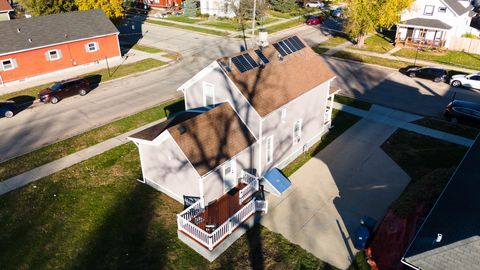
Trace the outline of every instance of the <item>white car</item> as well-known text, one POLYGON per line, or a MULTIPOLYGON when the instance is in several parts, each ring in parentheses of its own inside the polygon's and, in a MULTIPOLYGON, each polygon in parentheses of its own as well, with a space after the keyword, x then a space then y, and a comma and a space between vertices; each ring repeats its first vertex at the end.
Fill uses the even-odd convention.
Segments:
POLYGON ((462 86, 471 88, 480 89, 480 73, 476 73, 478 74, 462 75, 456 75, 452 76, 450 80, 450 84, 455 87, 462 87, 462 86))
POLYGON ((307 7, 314 8, 323 8, 325 4, 323 2, 319 1, 312 1, 314 2, 310 2, 304 5, 307 7))

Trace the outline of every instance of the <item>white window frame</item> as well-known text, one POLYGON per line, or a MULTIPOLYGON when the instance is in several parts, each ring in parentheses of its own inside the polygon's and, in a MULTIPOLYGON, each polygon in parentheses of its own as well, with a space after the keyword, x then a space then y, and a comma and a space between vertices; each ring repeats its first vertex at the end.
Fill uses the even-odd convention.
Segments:
POLYGON ((273 151, 274 135, 270 135, 272 136, 267 137, 266 142, 266 163, 269 164, 273 162, 273 151))
POLYGON ((288 109, 284 108, 281 110, 281 119, 285 119, 286 117, 287 110, 288 109))
POLYGON ((49 50, 47 53, 49 61, 53 61, 60 60, 62 57, 60 49, 55 49, 53 50, 49 50), (54 52, 56 53, 56 58, 52 58, 52 57, 51 53, 54 52))
POLYGON ((292 135, 293 140, 293 144, 296 144, 300 142, 301 141, 302 131, 302 119, 298 119, 298 120, 294 122, 293 126, 292 135), (297 139, 295 128, 298 122, 299 126, 298 135, 298 137, 297 139))
POLYGON ((235 187, 238 183, 236 175, 236 160, 237 159, 233 158, 224 163, 222 170, 223 170, 223 175, 224 191, 225 193, 235 187), (229 166, 230 166, 230 175, 227 175, 226 171, 229 166), (230 176, 234 178, 232 179, 227 178, 230 176))
POLYGON ((95 52, 99 50, 99 43, 97 42, 90 42, 86 44, 85 47, 87 52, 90 53, 95 52), (93 43, 94 49, 92 50, 90 49, 90 45, 92 45, 93 43))
POLYGON ((211 83, 205 82, 204 81, 202 86, 203 98, 203 105, 206 107, 212 107, 216 104, 215 101, 215 85, 211 83), (207 104, 207 97, 209 93, 207 93, 206 89, 211 90, 212 99, 213 103, 210 105, 207 104))
POLYGON ((425 5, 423 15, 429 16, 433 16, 435 8, 435 6, 433 5, 425 5), (430 9, 431 7, 431 13, 427 13, 427 8, 430 9))
POLYGON ((7 59, 0 60, 1 66, 3 71, 7 71, 12 70, 16 68, 16 64, 15 59, 11 58, 7 59), (9 61, 10 63, 10 67, 8 68, 5 67, 5 62, 6 62, 9 61))

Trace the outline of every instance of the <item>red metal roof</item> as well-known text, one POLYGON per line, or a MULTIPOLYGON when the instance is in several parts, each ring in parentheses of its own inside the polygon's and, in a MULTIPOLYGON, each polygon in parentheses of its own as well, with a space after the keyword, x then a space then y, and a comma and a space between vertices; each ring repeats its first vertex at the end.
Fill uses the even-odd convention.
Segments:
POLYGON ((0 12, 13 11, 13 9, 10 5, 8 1, 9 0, 0 0, 0 12))

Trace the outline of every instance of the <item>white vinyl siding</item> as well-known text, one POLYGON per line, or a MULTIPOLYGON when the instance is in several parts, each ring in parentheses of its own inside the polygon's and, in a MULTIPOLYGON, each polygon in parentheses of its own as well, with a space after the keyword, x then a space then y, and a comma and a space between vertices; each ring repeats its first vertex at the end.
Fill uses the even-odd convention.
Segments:
POLYGON ((50 50, 46 52, 46 59, 49 61, 53 61, 58 60, 62 58, 62 55, 61 50, 57 49, 53 50, 50 50))
POLYGON ((301 138, 302 128, 302 119, 300 119, 296 121, 293 126, 293 143, 295 144, 299 142, 300 142, 301 138))
POLYGON ((0 60, 2 70, 5 71, 7 71, 15 69, 17 66, 16 60, 12 58, 10 59, 8 59, 0 60))
POLYGON ((203 83, 203 105, 206 106, 213 106, 215 103, 215 94, 214 85, 210 83, 204 82, 203 83))
POLYGON ((274 139, 273 135, 272 135, 268 137, 266 141, 266 154, 267 164, 271 163, 273 160, 273 139, 274 139))
POLYGON ((284 108, 281 110, 281 118, 284 119, 286 118, 287 111, 286 110, 288 109, 284 108))
POLYGON ((90 42, 85 45, 86 52, 95 52, 99 50, 99 43, 97 42, 90 42))

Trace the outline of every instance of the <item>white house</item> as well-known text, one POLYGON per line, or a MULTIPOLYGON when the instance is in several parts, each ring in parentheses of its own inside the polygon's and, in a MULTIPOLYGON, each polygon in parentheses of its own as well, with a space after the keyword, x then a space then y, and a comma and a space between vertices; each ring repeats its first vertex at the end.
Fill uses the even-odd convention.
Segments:
POLYGON ((264 190, 279 196, 292 184, 279 170, 320 140, 331 126, 334 94, 339 90, 329 86, 335 75, 321 58, 298 37, 293 36, 259 48, 255 48, 216 60, 183 84, 178 90, 184 93, 186 112, 129 137, 139 148, 143 182, 185 204, 188 208, 177 216, 179 238, 210 261, 214 260, 252 225, 257 212, 267 212, 268 202, 260 191, 264 190))
POLYGON ((470 27, 472 18, 475 14, 470 1, 464 0, 416 0, 412 7, 404 12, 401 16, 401 21, 397 24, 396 45, 417 46, 420 42, 420 45, 436 47, 443 47, 448 48, 452 38, 459 37, 465 34, 470 33, 476 35, 480 34, 477 29, 470 27))
POLYGON ((238 0, 200 0, 200 10, 201 14, 202 14, 219 17, 224 17, 231 18, 235 17, 236 13, 235 14, 236 9, 238 6, 240 1, 238 0))

